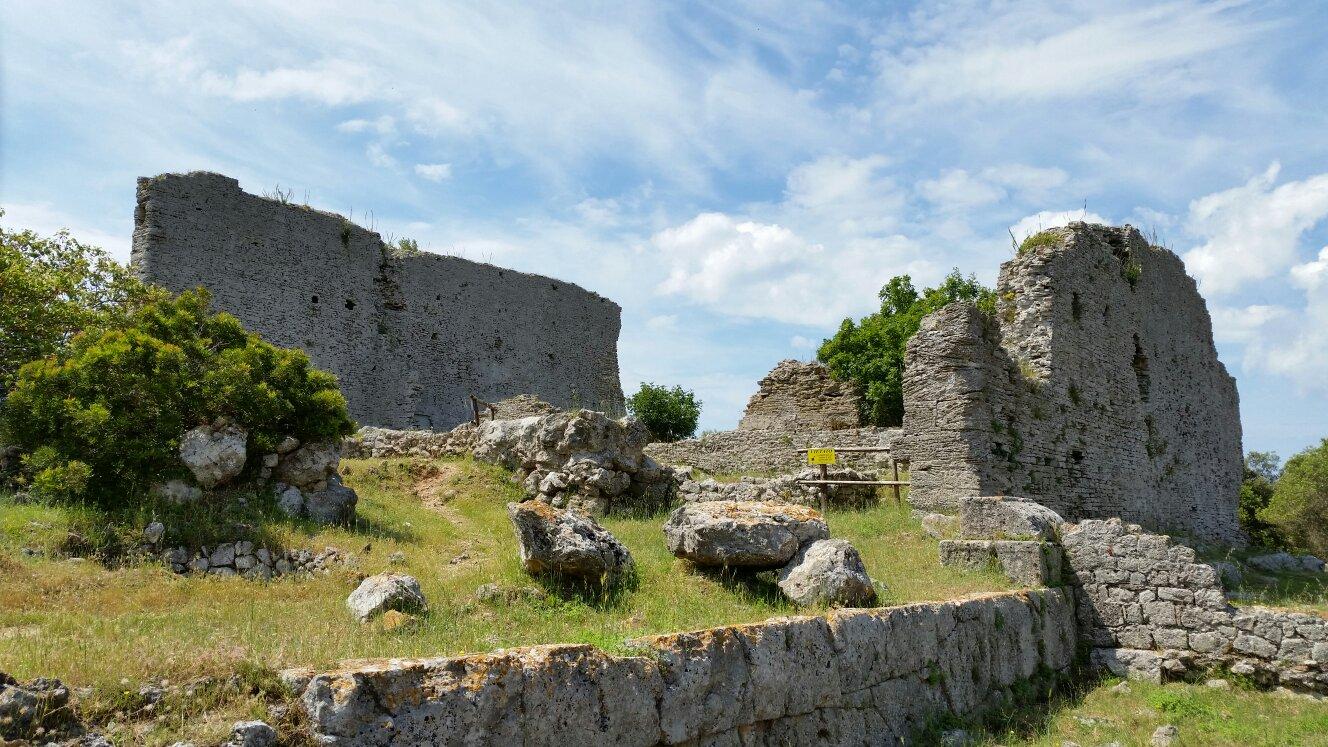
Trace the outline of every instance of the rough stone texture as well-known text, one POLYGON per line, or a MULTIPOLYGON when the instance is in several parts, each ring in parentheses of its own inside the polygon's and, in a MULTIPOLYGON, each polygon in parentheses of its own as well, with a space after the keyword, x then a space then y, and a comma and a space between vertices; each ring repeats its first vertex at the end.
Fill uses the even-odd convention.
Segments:
POLYGON ((671 513, 663 528, 667 546, 674 555, 703 566, 760 568, 777 568, 789 562, 803 545, 829 537, 828 527, 818 512, 797 505, 728 501, 687 503, 671 513))
POLYGON ((596 515, 614 511, 651 511, 669 504, 674 486, 672 472, 642 453, 650 434, 644 425, 630 417, 614 419, 599 411, 575 410, 517 419, 483 422, 476 432, 475 459, 499 464, 518 473, 529 496, 560 508, 573 508, 596 515))
POLYGON ((539 501, 508 504, 508 515, 516 531, 521 559, 525 570, 533 575, 545 574, 589 582, 611 584, 631 574, 634 564, 630 552, 609 532, 589 517, 570 510, 558 509, 539 501))
POLYGON ((1018 497, 962 497, 959 501, 959 521, 961 537, 973 539, 985 539, 989 538, 1026 540, 1030 539, 1055 540, 1065 521, 1060 515, 1043 505, 1018 497))
POLYGON ((392 255, 379 236, 337 215, 245 194, 236 180, 218 174, 197 172, 139 179, 132 262, 145 279, 177 292, 202 285, 211 291, 216 304, 277 345, 306 349, 316 365, 337 375, 353 416, 363 424, 397 428, 447 429, 471 418, 470 394, 489 401, 527 392, 560 406, 587 406, 619 413, 624 407, 616 357, 621 311, 612 301, 568 283, 453 257, 430 254, 403 257, 392 255))
POLYGON ((358 499, 356 492, 351 488, 343 484, 339 477, 333 473, 326 481, 322 489, 304 494, 302 513, 312 521, 325 524, 348 524, 353 520, 358 499))
POLYGON ((289 682, 307 683, 300 698, 321 744, 374 747, 421 744, 630 745, 685 744, 739 745, 838 744, 899 744, 930 720, 947 713, 965 717, 1009 701, 1012 686, 1041 672, 1066 672, 1075 652, 1072 604, 1064 590, 1051 589, 873 610, 840 610, 821 617, 778 618, 761 623, 655 637, 636 642, 644 656, 615 658, 587 645, 552 645, 452 658, 359 662, 333 672, 315 674, 304 670, 286 675, 289 682))
POLYGON ((240 576, 252 580, 269 580, 280 575, 326 573, 339 566, 355 566, 359 561, 335 547, 327 547, 318 552, 305 549, 278 549, 256 546, 252 541, 240 540, 192 550, 184 546, 168 548, 160 553, 161 560, 177 573, 211 573, 215 575, 240 576))
POLYGON ((1140 527, 1113 520, 1093 520, 1066 527, 1062 540, 1071 583, 1075 588, 1081 640, 1095 648, 1094 660, 1112 670, 1154 680, 1219 666, 1250 677, 1263 684, 1328 693, 1328 619, 1315 615, 1257 607, 1233 608, 1226 600, 1216 568, 1196 561, 1194 549, 1173 543, 1170 537, 1145 533, 1140 527))
POLYGON ((58 679, 38 678, 26 683, 21 683, 0 671, 0 742, 10 739, 20 740, 42 736, 52 739, 65 735, 78 733, 80 729, 70 707, 70 692, 58 679))
POLYGON ((1325 562, 1312 555, 1293 556, 1283 551, 1251 557, 1246 563, 1259 570, 1275 572, 1323 572, 1325 562))
POLYGON ((494 403, 494 410, 491 414, 493 420, 507 420, 546 415, 557 412, 559 408, 532 395, 519 394, 494 403))
POLYGON ((461 456, 472 452, 476 444, 476 426, 468 421, 447 432, 408 430, 397 430, 368 427, 361 428, 355 435, 348 438, 342 444, 343 455, 348 458, 374 458, 407 457, 431 458, 461 456))
POLYGON ((278 740, 278 735, 275 729, 261 721, 245 721, 235 723, 227 747, 275 747, 278 740))
POLYGON ((334 474, 340 459, 340 445, 328 443, 311 443, 300 447, 280 457, 273 473, 278 480, 305 490, 319 490, 328 478, 334 474))
MULTIPOLYGON (((684 502, 700 502, 721 500, 740 501, 757 501, 771 503, 791 503, 810 506, 820 506, 820 486, 797 484, 798 479, 819 479, 819 470, 809 467, 798 473, 771 478, 745 476, 737 482, 720 482, 713 479, 699 480, 685 479, 678 489, 678 498, 684 502)), ((827 502, 829 506, 862 507, 875 505, 878 501, 876 486, 854 486, 841 485, 828 487, 827 502)), ((859 480, 875 480, 877 475, 870 472, 864 473, 848 468, 835 467, 828 470, 828 476, 832 479, 859 480)))
POLYGON ((152 486, 151 490, 154 494, 175 504, 186 505, 198 502, 203 497, 203 492, 200 488, 193 486, 182 480, 171 480, 164 483, 156 484, 152 486))
POLYGON ((785 595, 798 604, 805 605, 819 604, 843 607, 869 607, 875 604, 877 597, 876 590, 858 551, 848 541, 840 539, 823 539, 804 545, 787 565, 778 572, 778 586, 785 595))
MULTIPOLYGON (((863 427, 839 430, 798 433, 775 430, 739 430, 718 432, 670 443, 658 442, 649 444, 644 451, 662 464, 692 466, 710 473, 783 473, 796 471, 806 467, 806 453, 798 452, 799 448, 833 446, 891 446, 903 431, 896 428, 863 427)), ((889 465, 890 451, 838 455, 838 465, 862 469, 880 469, 889 465)))
POLYGON ((346 604, 359 621, 365 622, 380 614, 389 610, 404 612, 417 611, 426 608, 426 601, 417 580, 407 574, 383 573, 365 579, 348 598, 346 604))
POLYGON ((248 434, 244 427, 222 420, 213 424, 200 426, 187 431, 180 440, 179 453, 181 460, 192 474, 199 485, 206 489, 211 489, 225 484, 241 474, 244 469, 247 457, 246 445, 248 434))
POLYGON ((1242 470, 1241 430, 1236 384, 1216 355, 1207 308, 1179 259, 1168 250, 1149 246, 1135 229, 1078 224, 1055 230, 1056 243, 1028 251, 1002 265, 997 287, 997 317, 986 318, 971 305, 953 304, 927 317, 908 346, 904 385, 904 434, 899 442, 911 459, 911 500, 920 507, 953 509, 961 496, 1015 494, 1041 502, 1070 520, 1117 516, 1156 528, 1178 528, 1210 541, 1242 542, 1235 511, 1242 470))
POLYGON ((1061 548, 1057 545, 1040 541, 992 540, 942 540, 939 551, 941 565, 981 570, 994 564, 999 566, 1008 578, 1016 584, 1033 587, 1060 585, 1063 565, 1061 548))
POLYGON ((854 384, 833 379, 827 367, 817 362, 804 362, 790 359, 781 361, 759 384, 759 389, 749 400, 737 430, 774 430, 786 433, 798 433, 855 428, 860 425, 859 403, 860 397, 854 384))

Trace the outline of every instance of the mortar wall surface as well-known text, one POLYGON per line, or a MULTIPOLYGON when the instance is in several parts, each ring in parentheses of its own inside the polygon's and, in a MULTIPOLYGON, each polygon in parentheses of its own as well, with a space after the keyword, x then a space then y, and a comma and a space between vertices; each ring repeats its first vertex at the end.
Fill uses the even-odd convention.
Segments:
POLYGON ((469 394, 493 402, 516 394, 532 394, 561 407, 586 407, 616 413, 624 408, 616 356, 621 310, 614 302, 570 283, 457 258, 427 254, 395 257, 377 234, 336 215, 247 194, 235 180, 218 174, 198 172, 139 179, 132 260, 142 278, 176 292, 204 285, 212 294, 215 307, 233 313, 249 328, 275 344, 304 349, 316 365, 337 375, 354 417, 363 425, 444 430, 471 418, 469 394))

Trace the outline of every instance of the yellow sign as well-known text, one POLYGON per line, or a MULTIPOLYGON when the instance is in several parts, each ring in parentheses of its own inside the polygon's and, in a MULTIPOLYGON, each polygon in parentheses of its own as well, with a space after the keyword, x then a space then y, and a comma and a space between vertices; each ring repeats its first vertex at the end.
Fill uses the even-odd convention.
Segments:
POLYGON ((807 459, 809 465, 831 465, 836 464, 836 454, 834 449, 828 448, 819 448, 817 449, 809 449, 807 459))

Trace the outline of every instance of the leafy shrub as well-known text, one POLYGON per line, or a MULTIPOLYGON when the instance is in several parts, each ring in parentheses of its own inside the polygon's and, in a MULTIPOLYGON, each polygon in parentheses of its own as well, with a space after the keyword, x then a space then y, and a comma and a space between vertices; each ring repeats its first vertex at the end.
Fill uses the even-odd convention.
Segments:
POLYGON ((94 330, 75 336, 66 351, 23 365, 5 405, 5 434, 13 443, 42 453, 42 468, 31 477, 67 494, 85 464, 87 477, 83 492, 107 505, 122 505, 142 493, 151 482, 181 472, 176 451, 183 431, 225 415, 249 429, 252 452, 270 452, 286 434, 309 442, 345 437, 355 429, 333 375, 312 368, 304 352, 279 348, 244 330, 239 321, 226 313, 209 313, 209 294, 201 288, 173 298, 160 298, 131 311, 122 328, 94 330))
POLYGON ((629 412, 648 427, 654 437, 661 441, 674 441, 692 436, 696 430, 702 403, 695 398, 694 393, 675 386, 671 389, 661 385, 643 383, 638 391, 627 400, 629 412))
POLYGON ((128 310, 152 300, 163 298, 166 292, 142 283, 126 268, 115 262, 102 250, 80 243, 64 230, 44 239, 31 231, 10 231, 0 228, 0 332, 0 392, 8 390, 22 364, 59 352, 80 331, 121 326, 128 310))
POLYGON ((1273 487, 1273 495, 1266 508, 1259 513, 1259 517, 1276 526, 1293 548, 1328 558, 1328 437, 1319 446, 1305 450, 1289 459, 1273 487))
POLYGON ((864 422, 884 426, 898 426, 903 420, 902 386, 906 344, 919 327, 923 317, 955 301, 973 302, 988 316, 995 314, 996 298, 994 292, 984 287, 972 276, 964 278, 956 268, 936 288, 927 288, 919 295, 908 275, 893 277, 878 293, 881 309, 856 323, 846 318, 834 336, 824 341, 818 351, 818 359, 825 363, 835 377, 856 383, 863 396, 861 414, 864 422))
POLYGON ((1250 537, 1252 544, 1259 547, 1278 548, 1285 545, 1285 539, 1278 527, 1265 519, 1262 514, 1271 502, 1274 492, 1274 487, 1280 473, 1279 456, 1270 452, 1250 452, 1246 458, 1243 481, 1240 487, 1238 509, 1238 518, 1241 526, 1250 537))

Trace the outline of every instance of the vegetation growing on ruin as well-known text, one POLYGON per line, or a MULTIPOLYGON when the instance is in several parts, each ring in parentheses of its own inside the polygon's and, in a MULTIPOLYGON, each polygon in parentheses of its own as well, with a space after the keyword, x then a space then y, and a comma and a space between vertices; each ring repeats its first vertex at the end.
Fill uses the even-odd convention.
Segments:
POLYGON ((895 276, 879 291, 880 309, 856 322, 846 318, 834 336, 824 341, 818 351, 818 359, 825 363, 835 377, 856 383, 862 394, 861 415, 865 423, 882 426, 901 425, 903 412, 902 382, 907 342, 916 332, 925 316, 956 301, 973 303, 988 316, 994 316, 996 309, 996 293, 981 285, 973 275, 964 278, 956 268, 937 286, 917 292, 909 275, 895 276))
POLYGON ((1016 253, 1021 256, 1040 247, 1054 246, 1059 242, 1059 236, 1053 231, 1045 230, 1027 236, 1020 244, 1016 253))
POLYGON ((671 388, 650 383, 642 383, 640 389, 627 400, 627 407, 630 413, 647 426, 655 440, 669 442, 691 437, 696 431, 702 404, 691 391, 675 385, 671 388))

